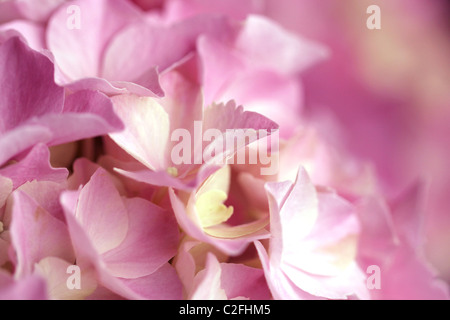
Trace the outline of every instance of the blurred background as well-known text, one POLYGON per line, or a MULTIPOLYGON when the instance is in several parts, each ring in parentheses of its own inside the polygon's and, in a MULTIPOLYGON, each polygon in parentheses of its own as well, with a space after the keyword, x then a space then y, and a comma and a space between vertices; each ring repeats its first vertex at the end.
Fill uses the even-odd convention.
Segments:
POLYGON ((305 88, 306 116, 320 124, 330 120, 339 124, 339 139, 329 137, 345 144, 345 148, 362 160, 372 161, 380 178, 383 191, 388 198, 393 198, 413 183, 423 181, 428 189, 425 210, 425 230, 427 241, 426 254, 443 278, 450 282, 450 56, 450 1, 432 0, 318 0, 266 0, 264 12, 289 30, 326 44, 332 52, 330 59, 311 69, 302 78, 305 88), (369 30, 366 26, 367 19, 370 15, 365 12, 370 5, 378 5, 381 10, 381 30, 369 30))

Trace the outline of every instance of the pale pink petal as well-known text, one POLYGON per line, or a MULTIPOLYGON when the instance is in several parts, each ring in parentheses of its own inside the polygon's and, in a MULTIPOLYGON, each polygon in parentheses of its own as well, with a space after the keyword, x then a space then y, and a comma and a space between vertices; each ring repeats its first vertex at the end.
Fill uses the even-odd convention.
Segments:
POLYGON ((65 224, 51 215, 31 198, 21 191, 16 191, 13 195, 12 221, 10 226, 11 240, 17 256, 16 275, 19 276, 28 275, 33 272, 34 264, 48 256, 60 257, 68 261, 74 261, 75 259, 68 231, 65 224))
POLYGON ((107 95, 130 94, 135 94, 141 96, 155 97, 163 95, 162 89, 157 85, 153 84, 150 86, 149 81, 144 79, 142 81, 148 85, 151 87, 151 90, 138 84, 129 82, 119 82, 121 81, 110 82, 104 79, 93 77, 84 78, 67 84, 67 80, 63 80, 63 83, 66 88, 76 92, 76 91, 89 90, 97 90, 107 95))
POLYGON ((280 128, 281 136, 286 138, 291 137, 293 133, 297 130, 301 121, 301 108, 303 104, 303 96, 302 89, 297 79, 278 73, 277 70, 257 70, 255 71, 239 72, 233 79, 233 80, 220 96, 215 99, 218 102, 225 102, 234 99, 238 105, 243 105, 246 111, 250 111, 257 112, 282 125, 280 128))
POLYGON ((406 243, 413 248, 416 248, 420 252, 425 241, 424 232, 425 206, 426 201, 425 198, 425 185, 417 183, 408 190, 399 198, 397 198, 392 206, 392 219, 396 233, 400 238, 402 242, 406 243))
POLYGON ((170 121, 167 113, 156 99, 135 96, 133 95, 120 95, 112 98, 115 110, 119 117, 125 125, 125 129, 118 133, 111 134, 110 137, 120 146, 130 154, 149 168, 153 170, 165 169, 167 160, 166 152, 167 144, 169 137, 170 121))
POLYGON ((300 248, 288 248, 284 254, 285 263, 309 273, 324 276, 337 276, 351 264, 355 261, 357 249, 359 230, 359 221, 354 207, 348 202, 331 191, 318 192, 319 210, 318 217, 314 226, 310 233, 303 239, 300 248))
POLYGON ((158 300, 182 300, 182 285, 174 268, 170 264, 166 263, 153 273, 150 275, 144 277, 133 279, 118 279, 122 285, 133 292, 137 299, 158 300))
POLYGON ((266 184, 266 189, 268 193, 271 216, 271 230, 273 237, 270 248, 270 258, 283 259, 285 254, 291 252, 295 252, 301 242, 313 229, 318 216, 318 200, 316 191, 304 169, 300 169, 295 183, 293 186, 289 183, 270 183, 266 184))
POLYGON ((222 263, 221 268, 222 272, 221 277, 222 288, 224 289, 228 299, 231 299, 239 297, 245 297, 254 300, 271 300, 271 294, 269 290, 265 279, 263 270, 250 267, 240 264, 222 263))
POLYGON ((113 276, 124 278, 137 278, 149 275, 154 272, 175 255, 178 247, 179 234, 176 221, 170 213, 143 199, 137 198, 126 200, 125 204, 129 214, 129 219, 128 234, 122 243, 118 246, 102 255, 102 259, 107 265, 108 270, 113 276))
POLYGON ((238 77, 242 70, 246 70, 246 66, 238 54, 221 42, 213 38, 203 36, 198 39, 198 50, 202 68, 202 83, 204 87, 205 100, 205 104, 209 105, 218 99, 232 82, 238 77))
POLYGON ((61 4, 68 0, 40 0, 39 2, 31 0, 21 0, 19 1, 15 1, 18 8, 22 15, 26 18, 30 20, 37 21, 46 21, 52 12, 61 4))
POLYGON ((84 228, 76 218, 75 214, 81 190, 79 191, 67 191, 63 193, 60 198, 60 201, 63 208, 68 228, 71 238, 76 257, 76 264, 83 268, 87 268, 94 266, 98 269, 101 264, 100 256, 91 240, 88 236, 84 228))
POLYGON ((49 142, 53 136, 51 131, 43 126, 37 125, 23 125, 5 133, 0 136, 0 149, 2 152, 0 155, 0 166, 15 156, 27 150, 32 147, 32 146, 41 142, 49 142))
POLYGON ((100 0, 95 2, 83 0, 70 1, 70 5, 75 5, 79 7, 81 15, 81 22, 80 29, 69 29, 67 26, 68 17, 67 10, 69 4, 61 6, 52 16, 47 27, 47 43, 48 47, 55 57, 56 63, 61 68, 62 72, 72 80, 77 80, 83 78, 101 76, 101 65, 104 51, 107 45, 118 31, 124 27, 131 21, 135 19, 141 19, 141 15, 138 10, 127 1, 119 0, 112 2, 105 0, 100 0))
MULTIPOLYGON (((73 190, 77 190, 81 186, 86 185, 97 170, 102 167, 106 170, 108 168, 103 165, 103 163, 100 158, 97 164, 85 158, 77 158, 73 164, 73 174, 69 177, 68 182, 67 180, 69 189, 73 190)), ((108 174, 117 189, 121 195, 125 195, 126 193, 122 182, 117 178, 111 174, 108 174)))
POLYGON ((99 169, 92 177, 89 183, 81 190, 75 214, 76 219, 82 227, 99 254, 106 252, 118 246, 125 239, 128 228, 128 216, 126 208, 119 194, 107 173, 103 169, 99 169))
POLYGON ((133 23, 129 24, 120 31, 109 44, 105 52, 101 75, 107 79, 114 80, 132 81, 140 76, 146 69, 141 66, 156 67, 162 72, 179 61, 191 52, 195 50, 196 39, 202 34, 209 34, 216 37, 225 38, 229 35, 231 29, 227 21, 221 17, 205 15, 191 18, 171 25, 155 24, 141 20, 137 20, 133 23), (166 50, 169 46, 171 50, 166 50))
POLYGON ((61 259, 54 257, 47 257, 42 260, 35 266, 38 273, 44 277, 46 281, 49 298, 53 300, 82 300, 93 292, 97 286, 95 270, 91 269, 86 269, 80 268, 80 288, 71 289, 67 286, 67 282, 72 273, 68 273, 69 267, 74 266, 73 264, 61 259))
POLYGON ((48 181, 38 181, 34 180, 30 182, 26 182, 17 189, 31 197, 38 205, 44 209, 50 214, 59 220, 64 221, 64 216, 63 211, 60 205, 59 198, 61 193, 66 190, 66 185, 65 181, 60 182, 48 181))
POLYGON ((236 42, 235 46, 237 50, 244 53, 250 64, 258 66, 260 68, 266 68, 279 71, 286 74, 298 72, 302 71, 327 57, 328 51, 322 46, 311 41, 301 38, 297 35, 290 33, 268 19, 261 16, 251 15, 246 21, 245 25, 236 42))
POLYGON ((281 300, 310 300, 317 299, 319 300, 324 298, 316 297, 302 290, 291 281, 278 266, 272 263, 268 255, 266 250, 262 244, 257 240, 254 244, 255 244, 258 254, 262 264, 268 287, 269 287, 274 299, 281 300))
POLYGON ((203 153, 209 153, 209 150, 218 150, 218 153, 214 155, 210 161, 214 164, 217 159, 220 163, 224 163, 223 158, 228 158, 244 147, 260 139, 260 130, 264 131, 265 136, 269 136, 279 129, 279 126, 271 120, 255 112, 245 111, 242 106, 237 106, 232 100, 225 105, 221 104, 214 104, 208 107, 204 112, 203 125, 203 132, 211 129, 220 131, 223 135, 218 137, 211 143, 204 142, 203 153), (239 132, 245 133, 249 133, 248 138, 242 139, 237 139, 237 144, 235 141, 235 136, 243 135, 239 132))
POLYGON ((225 131, 228 129, 252 129, 257 130, 261 129, 270 130, 276 130, 279 126, 274 122, 266 117, 254 112, 244 111, 243 106, 237 106, 232 100, 226 104, 214 104, 210 106, 205 110, 203 119, 204 123, 203 127, 204 131, 211 128, 217 129, 221 131, 225 131))
POLYGON ((186 241, 181 243, 178 253, 174 260, 173 264, 182 283, 185 293, 190 293, 192 290, 193 281, 195 276, 196 270, 196 263, 193 257, 189 251, 196 246, 200 244, 200 242, 194 241, 186 241))
POLYGON ((227 300, 228 298, 225 291, 222 287, 221 274, 221 266, 217 259, 214 255, 210 253, 207 258, 205 269, 198 272, 194 279, 192 291, 189 297, 189 300, 227 300))

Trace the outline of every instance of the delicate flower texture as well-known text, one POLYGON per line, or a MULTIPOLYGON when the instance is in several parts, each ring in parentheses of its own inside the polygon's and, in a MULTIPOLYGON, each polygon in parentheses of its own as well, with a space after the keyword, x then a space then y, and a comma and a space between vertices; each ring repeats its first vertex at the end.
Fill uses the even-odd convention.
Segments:
MULTIPOLYGON (((0 0, 0 299, 61 300, 281 300, 450 299, 450 257, 448 192, 450 185, 448 165, 450 104, 448 59, 450 55, 448 17, 449 4, 443 0, 390 0, 383 4, 377 17, 377 6, 354 0, 301 0, 0 0)), ((193 314, 188 302, 184 308, 164 311, 193 314)), ((259 304, 252 304, 252 314, 269 311, 259 304)))
POLYGON ((203 74, 202 79, 204 87, 206 104, 216 101, 223 102, 233 99, 239 104, 245 105, 247 109, 261 113, 283 125, 280 130, 283 137, 287 137, 294 132, 300 121, 300 109, 303 103, 301 86, 295 76, 300 72, 310 67, 328 55, 326 49, 310 41, 297 37, 262 17, 250 15, 232 44, 222 42, 212 37, 203 36, 198 39, 198 49, 202 65, 203 74))
POLYGON ((217 162, 223 163, 240 149, 253 142, 257 141, 260 137, 256 135, 240 143, 226 144, 228 134, 237 130, 264 130, 269 133, 278 129, 278 125, 269 119, 257 113, 244 111, 242 106, 238 106, 232 101, 226 104, 203 106, 203 101, 199 87, 185 78, 179 71, 174 71, 162 77, 168 91, 174 94, 161 100, 153 98, 139 97, 135 95, 120 95, 112 98, 115 110, 125 125, 125 130, 109 135, 112 139, 128 153, 150 170, 135 172, 118 171, 135 180, 151 184, 191 190, 197 187, 212 173, 218 169, 217 162), (185 109, 188 114, 184 117, 179 118, 179 109, 185 109), (205 136, 208 130, 214 130, 214 135, 208 138, 205 136))
POLYGON ((327 190, 317 192, 311 183, 305 171, 301 169, 294 185, 290 182, 272 183, 265 185, 268 193, 271 213, 271 232, 272 236, 269 246, 269 256, 260 242, 255 242, 263 264, 269 286, 275 299, 319 298, 343 299, 351 295, 355 295, 360 298, 365 298, 367 294, 364 281, 366 277, 358 267, 355 260, 359 227, 355 210, 349 203, 332 192, 327 190))
POLYGON ((129 298, 177 299, 181 297, 181 287, 173 269, 167 262, 175 255, 178 239, 178 232, 174 219, 168 212, 145 200, 137 198, 131 199, 122 199, 105 171, 99 168, 85 187, 78 191, 64 193, 61 198, 66 218, 77 258, 77 264, 83 269, 95 268, 99 282, 104 286, 120 295, 129 298))
POLYGON ((111 103, 107 97, 100 93, 86 90, 74 93, 65 98, 63 88, 56 85, 53 79, 53 64, 47 57, 29 48, 18 37, 12 37, 0 46, 0 86, 6 89, 0 97, 0 108, 2 115, 0 123, 0 147, 3 151, 0 155, 0 165, 40 142, 50 145, 55 145, 90 137, 121 129, 123 123, 112 113, 111 103))
POLYGON ((196 239, 213 245, 230 255, 237 255, 243 252, 248 244, 253 240, 267 238, 269 235, 265 228, 268 224, 268 217, 264 216, 254 221, 243 224, 235 225, 230 225, 226 223, 233 214, 233 207, 225 205, 224 202, 227 199, 230 180, 230 167, 224 167, 210 176, 196 191, 192 193, 185 203, 177 196, 173 190, 169 191, 170 197, 174 212, 180 225, 187 234, 196 239))

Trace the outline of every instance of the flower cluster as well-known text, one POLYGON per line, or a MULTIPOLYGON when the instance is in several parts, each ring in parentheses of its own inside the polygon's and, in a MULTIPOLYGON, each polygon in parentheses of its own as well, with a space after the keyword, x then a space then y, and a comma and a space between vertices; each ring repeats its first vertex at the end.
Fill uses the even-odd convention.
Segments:
MULTIPOLYGON (((321 100, 307 100, 322 95, 333 96, 330 82, 340 83, 347 60, 339 60, 340 49, 333 41, 288 30, 276 20, 283 10, 270 10, 275 1, 209 0, 73 0, 9 0, 0 2, 0 299, 349 299, 449 299, 448 286, 426 259, 423 226, 424 184, 416 181, 393 197, 372 162, 362 160, 355 148, 346 148, 339 133, 339 120, 328 117, 326 111, 310 112, 321 100), (336 65, 333 77, 322 77, 320 67, 331 61, 336 65)), ((323 100, 330 108, 347 103, 347 97, 334 102, 323 100)), ((350 105, 367 103, 356 99, 350 105)), ((361 112, 356 120, 365 122, 361 112)))

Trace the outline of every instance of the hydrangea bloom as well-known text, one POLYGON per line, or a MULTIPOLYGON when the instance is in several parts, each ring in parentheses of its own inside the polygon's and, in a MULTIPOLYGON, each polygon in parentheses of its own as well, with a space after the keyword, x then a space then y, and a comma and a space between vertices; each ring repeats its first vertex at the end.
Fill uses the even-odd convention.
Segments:
POLYGON ((448 156, 448 85, 443 84, 449 50, 442 39, 449 39, 438 14, 445 2, 424 7, 426 0, 394 1, 383 9, 390 12, 383 21, 398 33, 369 29, 361 22, 367 13, 359 1, 348 0, 354 18, 337 9, 337 0, 324 1, 222 0, 6 0, 0 2, 0 299, 410 299, 449 299, 450 269, 448 235, 450 224, 446 191, 450 184, 446 163, 439 160, 448 156), (427 26, 421 35, 431 40, 420 49, 406 38, 396 42, 417 18, 427 26), (428 61, 420 71, 425 77, 401 75, 416 61, 428 61))

